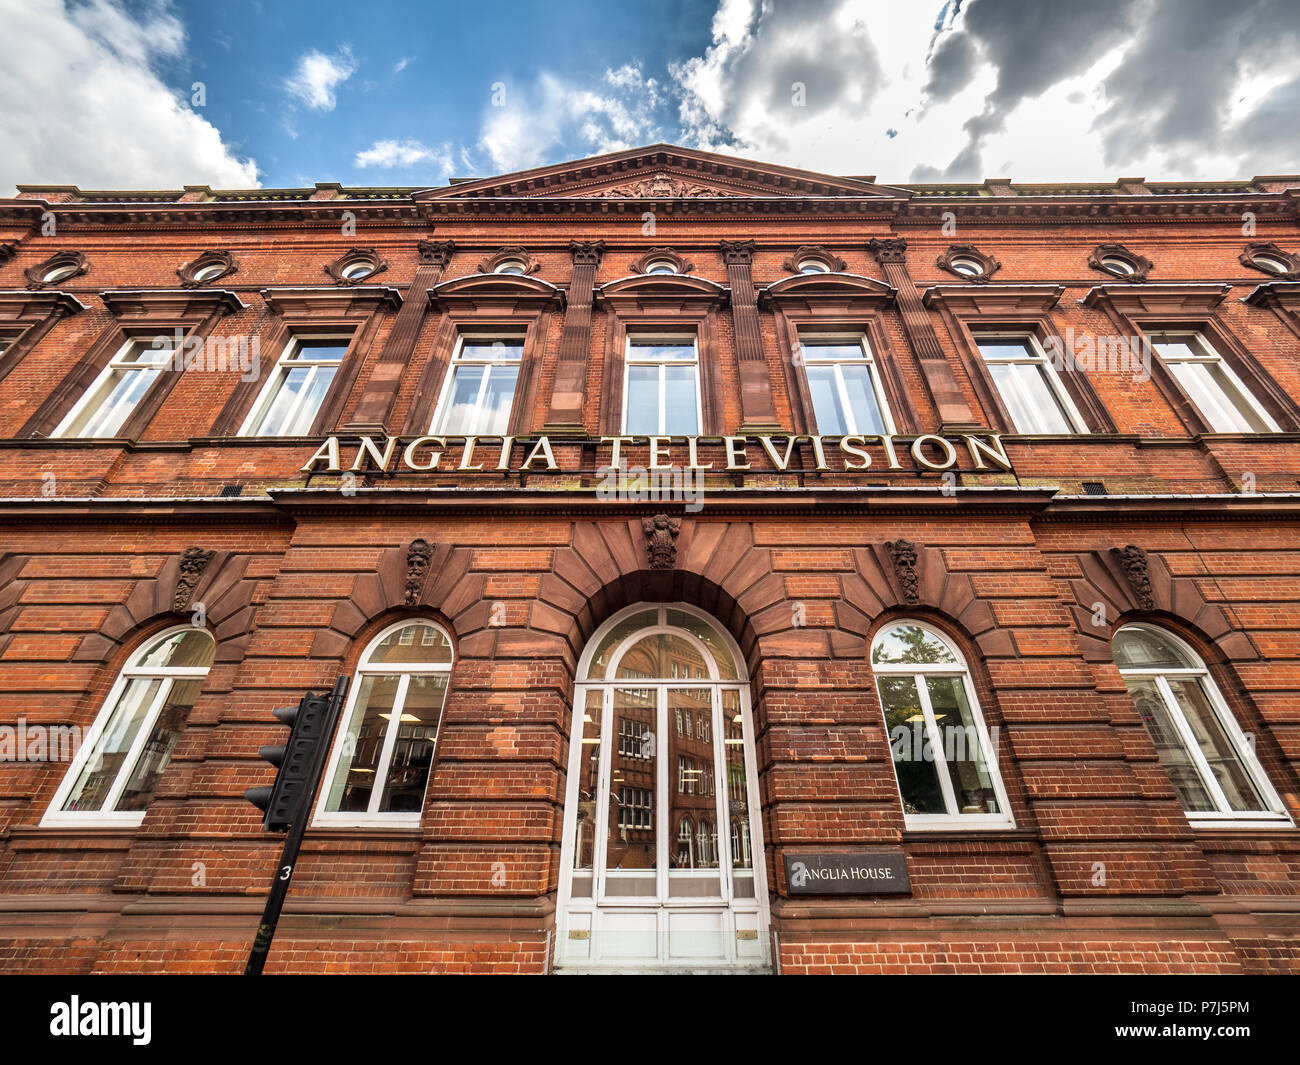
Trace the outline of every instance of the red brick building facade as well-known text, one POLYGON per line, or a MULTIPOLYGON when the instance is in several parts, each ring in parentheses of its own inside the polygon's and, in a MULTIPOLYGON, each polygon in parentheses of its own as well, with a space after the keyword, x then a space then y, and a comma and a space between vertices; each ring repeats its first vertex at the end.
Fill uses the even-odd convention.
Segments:
POLYGON ((33 972, 232 972, 242 968, 280 849, 242 793, 269 776, 257 748, 283 737, 269 712, 347 675, 352 691, 267 971, 496 971, 713 969, 800 972, 1283 972, 1300 966, 1300 177, 1202 184, 891 186, 661 146, 442 188, 113 193, 26 186, 0 212, 0 970, 33 972))

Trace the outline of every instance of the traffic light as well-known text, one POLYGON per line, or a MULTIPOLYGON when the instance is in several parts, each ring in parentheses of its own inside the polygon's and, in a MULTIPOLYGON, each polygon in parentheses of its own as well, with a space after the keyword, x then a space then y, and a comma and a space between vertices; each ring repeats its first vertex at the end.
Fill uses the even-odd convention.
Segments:
POLYGON ((265 813, 264 828, 269 831, 287 830, 299 815, 299 807, 309 791, 314 793, 317 777, 320 771, 319 759, 333 722, 330 697, 308 692, 296 706, 276 708, 273 713, 277 720, 292 729, 286 744, 262 746, 258 754, 278 769, 273 785, 248 788, 244 793, 245 798, 265 813))

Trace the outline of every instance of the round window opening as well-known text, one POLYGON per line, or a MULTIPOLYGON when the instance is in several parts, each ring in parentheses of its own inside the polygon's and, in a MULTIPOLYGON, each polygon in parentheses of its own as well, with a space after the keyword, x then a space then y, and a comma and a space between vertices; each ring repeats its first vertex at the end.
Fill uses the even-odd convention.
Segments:
POLYGON ((801 274, 815 274, 830 273, 829 267, 824 262, 814 259, 805 259, 798 264, 798 269, 801 274))
POLYGON ((515 259, 510 259, 504 261, 496 266, 494 272, 498 274, 502 274, 521 275, 525 273, 525 265, 522 261, 515 259))
POLYGON ((1290 265, 1275 256, 1265 254, 1255 256, 1253 261, 1256 266, 1267 271, 1279 274, 1284 274, 1290 272, 1290 265))
POLYGON ((350 264, 341 271, 342 276, 349 280, 358 280, 363 279, 369 276, 373 273, 375 268, 374 264, 368 261, 359 261, 350 264))
POLYGON ((1117 256, 1106 256, 1101 259, 1102 266, 1111 273, 1117 276, 1132 276, 1136 271, 1134 265, 1127 259, 1117 256))
POLYGON ((46 271, 42 277, 43 283, 56 283, 68 279, 77 273, 78 268, 75 264, 69 263, 57 265, 46 271))
POLYGON ((958 257, 951 260, 950 265, 953 271, 963 276, 972 277, 981 276, 984 272, 983 265, 974 259, 958 257))
POLYGON ((645 271, 648 274, 676 274, 677 270, 675 266, 672 262, 665 260, 655 260, 648 264, 645 271))
POLYGON ((225 268, 222 264, 214 263, 202 267, 194 273, 193 278, 197 282, 209 281, 221 276, 225 272, 225 268))

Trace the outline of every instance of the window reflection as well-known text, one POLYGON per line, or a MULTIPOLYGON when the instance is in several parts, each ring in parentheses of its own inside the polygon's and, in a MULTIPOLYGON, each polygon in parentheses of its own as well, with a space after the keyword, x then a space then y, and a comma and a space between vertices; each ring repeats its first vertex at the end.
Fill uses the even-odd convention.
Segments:
POLYGON ((452 650, 445 632, 425 622, 411 622, 392 629, 375 642, 363 657, 353 687, 351 703, 332 756, 332 766, 320 815, 321 819, 378 819, 404 815, 415 820, 421 813, 452 664, 452 650))

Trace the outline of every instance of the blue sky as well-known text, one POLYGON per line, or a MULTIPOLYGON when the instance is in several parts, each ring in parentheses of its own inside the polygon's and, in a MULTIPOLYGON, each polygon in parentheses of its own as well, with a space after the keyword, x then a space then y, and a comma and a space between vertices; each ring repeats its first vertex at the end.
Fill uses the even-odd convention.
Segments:
POLYGON ((77 184, 83 188, 284 187, 328 180, 357 185, 440 185, 450 177, 486 176, 661 141, 835 174, 874 175, 884 182, 1013 180, 1222 179, 1300 170, 1300 3, 1291 0, 913 0, 652 0, 638 4, 567 0, 455 4, 279 0, 0 0, 0 196, 23 184, 77 184))
MULTIPOLYGON (((238 153, 255 158, 269 186, 319 181, 398 184, 441 183, 435 160, 388 167, 355 165, 355 155, 379 141, 417 142, 438 152, 448 145, 455 176, 492 173, 491 154, 475 146, 494 102, 536 93, 538 78, 549 71, 573 84, 600 86, 606 70, 637 64, 646 76, 663 78, 669 64, 702 53, 709 43, 714 4, 705 0, 668 0, 651 4, 608 3, 597 18, 589 4, 520 2, 407 4, 367 2, 340 10, 321 3, 235 0, 218 4, 182 3, 176 8, 186 24, 192 48, 176 72, 178 83, 189 73, 208 86, 207 115, 218 128, 230 132, 238 153), (328 110, 285 95, 282 87, 302 55, 314 51, 353 73, 334 89, 337 105, 328 110)), ((669 136, 676 131, 675 115, 666 95, 651 110, 654 127, 669 136)), ((590 147, 580 140, 570 149, 581 155, 590 147)))

